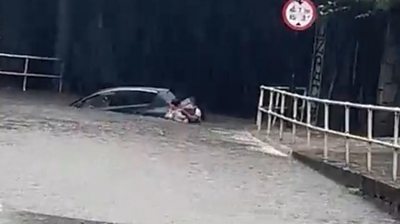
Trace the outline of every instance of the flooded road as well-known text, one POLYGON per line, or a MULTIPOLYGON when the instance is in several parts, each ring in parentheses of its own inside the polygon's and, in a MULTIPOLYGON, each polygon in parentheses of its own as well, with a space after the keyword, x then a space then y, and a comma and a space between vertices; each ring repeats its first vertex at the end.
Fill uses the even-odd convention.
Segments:
POLYGON ((258 142, 252 142, 243 125, 232 122, 189 126, 158 119, 91 111, 81 111, 63 106, 67 99, 52 100, 50 96, 42 97, 2 93, 0 99, 0 202, 3 207, 0 211, 0 223, 85 223, 81 220, 90 220, 117 223, 198 223, 219 224, 223 223, 252 224, 260 223, 283 224, 357 223, 374 224, 396 223, 392 218, 358 196, 350 194, 348 190, 338 185, 299 163, 258 142), (268 155, 258 151, 266 151, 275 155, 268 155), (21 213, 26 215, 21 220, 21 213), (44 214, 52 216, 32 215, 44 214))

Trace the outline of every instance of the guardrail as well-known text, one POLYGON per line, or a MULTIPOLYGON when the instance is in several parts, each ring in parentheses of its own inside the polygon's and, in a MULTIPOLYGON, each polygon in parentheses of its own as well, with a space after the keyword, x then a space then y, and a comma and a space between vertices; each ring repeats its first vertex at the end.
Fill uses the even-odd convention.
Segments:
MULTIPOLYGON (((301 104, 298 105, 298 112, 300 115, 300 120, 303 120, 304 118, 304 111, 306 107, 305 101, 302 101, 301 104)), ((294 87, 294 92, 305 96, 307 95, 307 88, 305 87, 294 87)), ((280 108, 279 101, 280 103, 280 94, 276 94, 275 97, 275 102, 274 106, 275 110, 280 108)), ((280 86, 273 87, 281 90, 290 91, 291 88, 290 87, 280 86)), ((274 117, 272 123, 273 126, 276 123, 277 117, 274 117)), ((285 109, 286 111, 286 106, 285 109)))
POLYGON ((319 131, 324 133, 324 142, 323 157, 325 161, 328 160, 329 153, 328 148, 328 134, 345 137, 345 159, 346 165, 350 166, 350 153, 349 140, 352 139, 362 141, 368 143, 367 160, 367 169, 370 173, 372 162, 372 144, 375 144, 392 148, 393 150, 392 176, 393 180, 397 180, 398 162, 398 150, 400 149, 399 140, 400 107, 391 107, 362 104, 324 99, 310 97, 290 92, 274 87, 261 86, 260 98, 258 108, 257 124, 258 130, 261 130, 263 117, 263 113, 268 114, 267 129, 267 134, 270 134, 274 116, 280 120, 279 129, 279 139, 283 140, 284 121, 288 122, 292 124, 292 130, 293 142, 295 141, 297 125, 306 127, 307 131, 307 144, 310 145, 311 137, 311 130, 319 131), (394 118, 393 140, 388 142, 373 138, 373 117, 375 111, 382 111, 392 113, 394 118), (367 111, 367 137, 353 134, 350 133, 350 108, 362 109, 367 111), (345 131, 343 132, 330 129, 329 124, 330 110, 330 106, 339 106, 343 107, 345 116, 344 123, 345 131), (311 123, 311 103, 319 103, 323 105, 324 111, 324 127, 319 127, 311 123), (301 99, 306 105, 306 121, 298 120, 298 103, 301 99), (291 117, 286 116, 285 113, 287 98, 292 101, 293 111, 291 117), (275 112, 273 103, 275 95, 280 95, 279 112, 275 112), (268 106, 264 107, 264 97, 269 94, 268 106))
POLYGON ((63 81, 63 77, 64 65, 62 61, 58 58, 44 57, 33 56, 27 55, 20 55, 12 54, 0 53, 0 58, 21 59, 25 60, 24 61, 23 71, 22 72, 18 72, 7 70, 0 69, 0 75, 16 76, 20 76, 24 77, 22 87, 23 91, 26 91, 26 89, 28 77, 45 78, 54 79, 58 79, 58 91, 62 93, 63 81), (49 61, 58 62, 59 64, 59 70, 58 74, 43 74, 33 73, 29 72, 29 68, 30 62, 35 61, 33 60, 44 61, 49 61))

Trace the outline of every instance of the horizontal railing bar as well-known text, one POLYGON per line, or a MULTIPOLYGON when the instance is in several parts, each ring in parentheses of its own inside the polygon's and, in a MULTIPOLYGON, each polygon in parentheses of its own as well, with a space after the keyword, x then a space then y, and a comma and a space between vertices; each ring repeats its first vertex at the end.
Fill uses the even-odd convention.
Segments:
POLYGON ((391 143, 386 142, 374 139, 370 139, 363 137, 355 135, 343 133, 343 132, 336 131, 329 129, 327 130, 323 128, 312 125, 308 125, 305 123, 293 119, 277 113, 275 112, 269 112, 267 109, 260 107, 259 110, 263 111, 263 112, 279 118, 284 120, 288 122, 294 123, 301 126, 306 127, 307 127, 316 131, 318 131, 335 135, 365 142, 380 145, 397 149, 400 149, 400 145, 395 145, 391 143))
POLYGON ((16 58, 21 59, 26 59, 39 60, 56 61, 60 61, 62 60, 58 58, 46 57, 33 56, 27 55, 19 55, 3 53, 0 53, 0 57, 16 58))
MULTIPOLYGON (((307 88, 305 87, 295 87, 294 91, 295 90, 297 92, 302 91, 303 93, 301 94, 306 94, 307 92, 307 88)), ((292 89, 290 87, 282 86, 274 86, 273 88, 281 90, 288 90, 292 89)))
MULTIPOLYGON (((275 86, 272 88, 280 89, 284 89, 289 90, 292 88, 285 86, 275 86)), ((305 87, 295 87, 296 90, 307 90, 307 88, 305 87)))
POLYGON ((27 73, 14 72, 0 71, 0 75, 5 75, 16 76, 20 76, 25 77, 23 76, 34 77, 51 78, 57 79, 61 79, 63 77, 60 75, 49 75, 43 74, 27 73))
POLYGON ((390 107, 384 106, 370 105, 355 103, 339 101, 334 100, 322 99, 306 96, 277 89, 274 87, 261 86, 261 89, 279 93, 283 95, 291 96, 291 97, 310 101, 325 104, 335 105, 342 106, 346 106, 354 108, 365 109, 369 109, 382 111, 393 112, 400 112, 400 107, 390 107))

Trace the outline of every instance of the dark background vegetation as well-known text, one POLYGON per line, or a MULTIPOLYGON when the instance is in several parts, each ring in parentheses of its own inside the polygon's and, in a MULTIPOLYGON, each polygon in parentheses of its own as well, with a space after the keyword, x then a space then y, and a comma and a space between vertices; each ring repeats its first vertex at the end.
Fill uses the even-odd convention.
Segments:
MULTIPOLYGON (((260 85, 291 85, 293 71, 296 75, 295 85, 308 87, 314 29, 296 34, 284 26, 281 17, 282 0, 76 0, 0 0, 0 52, 61 57, 66 63, 65 90, 76 93, 85 94, 100 88, 123 85, 133 85, 166 87, 183 96, 195 96, 201 105, 210 111, 243 116, 253 116, 256 109, 260 85)), ((387 34, 388 23, 392 24, 391 35, 397 41, 395 22, 399 20, 394 6, 397 0, 384 0, 391 3, 391 7, 382 7, 382 1, 365 0, 361 1, 346 0, 338 1, 350 6, 350 10, 318 18, 328 21, 327 49, 321 97, 365 103, 376 103, 379 78, 382 73, 381 62, 385 60, 384 52, 388 45, 387 34), (355 17, 370 10, 373 12, 362 18, 355 17), (374 12, 375 4, 387 10, 374 12), (356 56, 357 63, 353 64, 356 56)), ((43 82, 29 81, 30 86, 43 85, 43 82)), ((316 4, 325 4, 324 0, 316 4)))
POLYGON ((297 72, 297 85, 306 85, 310 67, 313 30, 302 33, 297 36, 283 25, 280 14, 283 2, 278 0, 150 0, 64 0, 59 11, 59 2, 55 0, 1 0, 0 27, 0 48, 2 52, 48 56, 61 55, 67 63, 65 78, 67 90, 83 94, 104 87, 123 85, 141 85, 171 88, 180 95, 194 95, 201 104, 209 110, 235 115, 253 115, 256 108, 260 84, 269 84, 286 85, 290 84, 292 70, 297 72))

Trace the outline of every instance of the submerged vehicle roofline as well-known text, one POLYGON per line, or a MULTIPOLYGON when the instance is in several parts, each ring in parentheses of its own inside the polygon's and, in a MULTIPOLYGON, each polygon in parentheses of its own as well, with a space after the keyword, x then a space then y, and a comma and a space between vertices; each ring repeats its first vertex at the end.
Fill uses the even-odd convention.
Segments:
POLYGON ((165 92, 170 91, 169 89, 165 88, 147 87, 134 87, 125 86, 121 87, 113 87, 100 90, 94 93, 99 93, 113 91, 144 91, 157 93, 158 92, 165 92))
POLYGON ((97 91, 89 95, 83 97, 77 100, 70 104, 70 106, 72 106, 79 102, 87 99, 97 95, 111 92, 118 91, 139 91, 157 94, 164 92, 164 93, 169 92, 171 92, 170 89, 165 88, 147 87, 136 87, 122 86, 120 87, 113 87, 100 90, 97 91))

